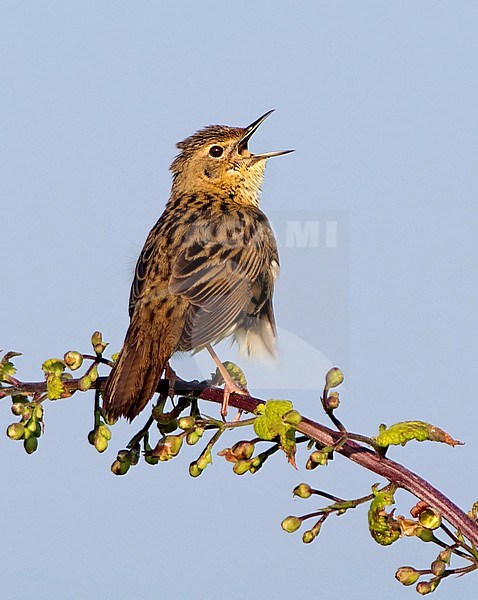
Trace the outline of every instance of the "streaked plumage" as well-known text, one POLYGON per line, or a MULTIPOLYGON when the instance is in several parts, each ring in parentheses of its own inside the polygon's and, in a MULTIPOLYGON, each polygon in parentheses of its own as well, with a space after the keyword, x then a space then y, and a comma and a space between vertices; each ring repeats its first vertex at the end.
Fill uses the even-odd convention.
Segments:
POLYGON ((272 304, 273 286, 279 270, 277 246, 268 220, 257 205, 266 159, 279 153, 252 155, 247 148, 247 141, 270 112, 247 128, 209 126, 177 144, 180 152, 172 164, 173 180, 171 196, 162 215, 149 234, 137 263, 130 296, 129 311, 131 320, 120 356, 112 371, 104 393, 103 410, 111 419, 123 416, 132 419, 144 408, 154 393, 171 355, 177 351, 197 350, 231 335, 246 354, 275 353, 276 330, 272 304))

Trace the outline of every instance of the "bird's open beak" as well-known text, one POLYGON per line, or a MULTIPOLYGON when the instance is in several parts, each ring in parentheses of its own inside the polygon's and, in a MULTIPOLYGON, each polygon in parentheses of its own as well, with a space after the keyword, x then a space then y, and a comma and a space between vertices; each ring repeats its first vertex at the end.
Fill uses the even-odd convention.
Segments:
MULTIPOLYGON (((237 147, 239 154, 242 154, 244 150, 248 150, 247 146, 250 139, 255 132, 260 126, 274 111, 274 108, 263 115, 247 127, 244 136, 237 142, 237 147)), ((247 157, 256 160, 265 159, 290 153, 295 150, 285 150, 283 151, 276 151, 258 154, 250 154, 249 151, 247 157)))

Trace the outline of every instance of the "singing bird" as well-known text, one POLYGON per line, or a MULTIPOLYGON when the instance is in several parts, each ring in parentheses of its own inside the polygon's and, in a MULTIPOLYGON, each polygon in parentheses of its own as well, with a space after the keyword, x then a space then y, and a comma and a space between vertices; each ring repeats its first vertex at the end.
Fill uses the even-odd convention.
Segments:
POLYGON ((227 400, 231 392, 245 393, 234 382, 212 348, 213 344, 230 336, 246 355, 275 354, 276 330, 272 301, 275 280, 280 269, 276 241, 267 217, 259 208, 259 194, 267 158, 289 153, 293 150, 253 154, 248 149, 249 140, 261 124, 274 111, 269 111, 246 128, 213 125, 206 127, 176 145, 179 151, 170 168, 173 175, 171 195, 163 213, 149 234, 137 262, 129 300, 130 323, 123 347, 108 379, 103 399, 103 412, 109 418, 127 417, 130 421, 141 412, 154 394, 174 352, 198 351, 206 347, 223 374, 225 390, 222 414, 227 414, 227 400))

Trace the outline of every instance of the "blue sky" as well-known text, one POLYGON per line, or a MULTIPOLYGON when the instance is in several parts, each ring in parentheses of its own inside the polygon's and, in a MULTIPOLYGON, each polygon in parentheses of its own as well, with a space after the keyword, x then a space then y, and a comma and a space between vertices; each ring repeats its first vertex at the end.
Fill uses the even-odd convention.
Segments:
MULTIPOLYGON (((346 379, 339 415, 351 430, 373 435, 380 424, 409 419, 429 420, 467 443, 464 447, 418 444, 394 451, 391 455, 426 477, 467 510, 477 498, 476 474, 477 271, 477 108, 478 6, 473 2, 370 1, 225 3, 201 2, 46 2, 4 2, 0 24, 3 90, 0 97, 3 284, 0 347, 25 353, 17 362, 22 380, 41 379, 41 361, 71 349, 88 350, 91 332, 100 328, 113 351, 120 348, 128 322, 127 305, 133 266, 147 234, 167 202, 175 143, 206 124, 246 125, 271 108, 277 109, 253 138, 252 150, 297 149, 294 154, 269 161, 261 205, 271 217, 281 242, 282 269, 275 298, 282 360, 274 367, 244 363, 251 390, 264 397, 287 397, 308 416, 322 420, 317 399, 324 372, 334 363, 344 368, 346 379), (287 247, 287 229, 291 222, 319 224, 319 243, 287 247), (326 229, 336 223, 336 244, 326 247, 326 229)), ((346 498, 366 494, 377 478, 338 458, 326 469, 296 473, 277 455, 255 477, 236 477, 220 458, 198 479, 188 478, 187 465, 199 453, 194 447, 176 460, 153 468, 141 464, 123 478, 114 478, 108 468, 137 426, 116 425, 110 451, 100 456, 87 444, 93 398, 84 395, 46 406, 46 431, 36 455, 26 456, 20 445, 1 436, 3 596, 10 599, 28 596, 120 599, 162 597, 224 599, 294 598, 300 589, 314 595, 378 599, 389 594, 399 599, 415 595, 394 581, 395 568, 406 563, 427 568, 435 550, 408 540, 383 550, 368 537, 364 510, 329 521, 315 543, 309 546, 279 530, 283 516, 313 510, 314 501, 292 501, 291 490, 301 480, 346 498)), ((443 583, 435 596, 471 598, 477 584, 472 576, 443 583)), ((208 374, 208 357, 175 361, 181 376, 208 374)), ((0 411, 5 427, 13 420, 6 401, 0 411)), ((402 494, 398 511, 404 515, 413 501, 402 494)), ((220 355, 234 359, 236 354, 224 344, 220 355)))

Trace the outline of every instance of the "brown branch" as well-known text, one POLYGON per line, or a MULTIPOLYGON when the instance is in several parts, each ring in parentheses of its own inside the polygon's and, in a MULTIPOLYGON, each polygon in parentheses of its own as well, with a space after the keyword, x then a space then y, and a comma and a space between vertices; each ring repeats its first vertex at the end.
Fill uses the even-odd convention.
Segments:
MULTIPOLYGON (((400 464, 352 441, 346 441, 337 452, 363 467, 387 479, 398 486, 408 491, 421 500, 425 501, 445 519, 462 533, 474 546, 478 546, 478 524, 456 505, 437 489, 425 480, 400 464)), ((326 446, 330 446, 342 438, 342 433, 331 429, 323 425, 304 417, 296 427, 297 431, 304 434, 326 446)), ((248 412, 253 412, 262 401, 255 398, 233 394, 228 401, 230 405, 248 412)), ((222 390, 215 388, 207 388, 198 396, 203 399, 221 403, 223 396, 222 390)))
MULTIPOLYGON (((471 518, 438 490, 425 480, 400 464, 371 450, 351 440, 347 440, 336 452, 365 468, 387 479, 392 483, 408 491, 419 499, 424 501, 464 535, 474 546, 478 548, 478 523, 471 518)), ((223 400, 223 389, 208 387, 207 382, 177 380, 174 387, 177 395, 194 395, 201 399, 221 404, 223 400)), ((297 431, 326 446, 331 446, 343 438, 343 433, 331 429, 310 419, 303 417, 301 422, 296 427, 297 431)), ((263 400, 245 395, 231 394, 228 405, 250 413, 254 412, 263 400)), ((23 383, 0 390, 6 395, 25 393, 46 392, 46 382, 38 383, 23 383)), ((64 381, 65 387, 72 393, 78 389, 78 379, 64 381)), ((108 377, 100 377, 92 384, 91 389, 103 389, 108 377)), ((168 380, 161 380, 158 392, 168 392, 168 380)))

